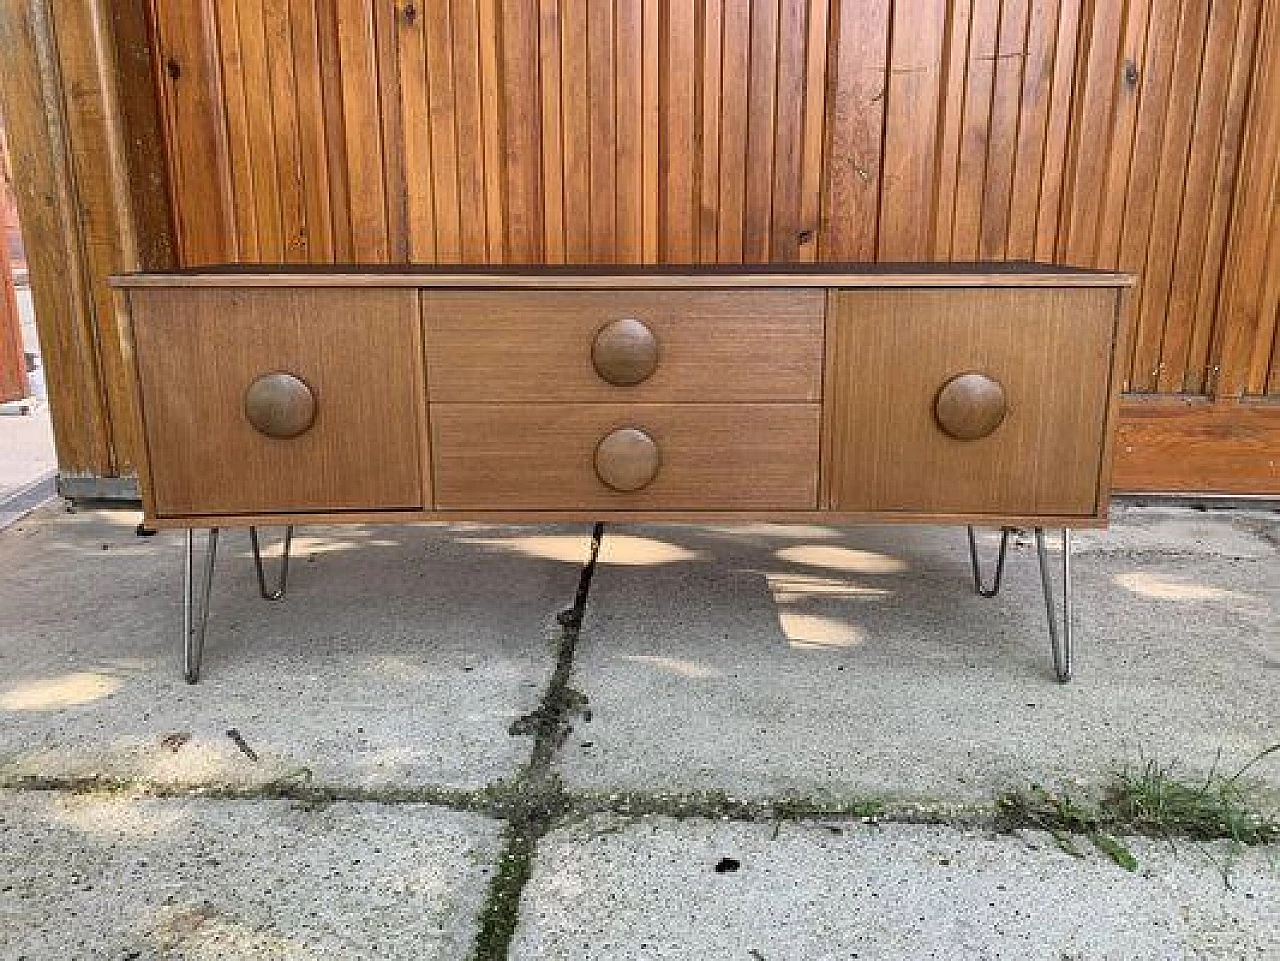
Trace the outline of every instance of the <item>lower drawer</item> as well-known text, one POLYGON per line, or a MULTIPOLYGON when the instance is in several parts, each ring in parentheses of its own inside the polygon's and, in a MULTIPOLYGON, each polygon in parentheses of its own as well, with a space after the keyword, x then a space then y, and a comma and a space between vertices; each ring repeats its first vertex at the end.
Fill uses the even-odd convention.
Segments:
POLYGON ((754 509, 811 510, 817 507, 820 419, 819 404, 545 404, 539 405, 433 404, 430 411, 437 510, 581 510, 749 510, 754 509))

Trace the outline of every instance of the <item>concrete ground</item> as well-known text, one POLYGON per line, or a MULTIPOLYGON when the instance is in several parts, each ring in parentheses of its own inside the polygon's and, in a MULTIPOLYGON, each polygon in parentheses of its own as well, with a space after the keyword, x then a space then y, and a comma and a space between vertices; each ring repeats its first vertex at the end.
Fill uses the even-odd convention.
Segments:
POLYGON ((30 290, 23 285, 16 292, 25 350, 35 358, 36 370, 29 372, 31 396, 20 401, 0 404, 0 531, 32 509, 54 496, 54 477, 57 467, 50 415, 46 400, 30 290))
MULTIPOLYGON (((246 535, 224 532, 201 684, 187 687, 180 677, 181 536, 136 537, 132 512, 69 513, 50 504, 0 534, 0 958, 460 958, 1013 959, 1280 958, 1280 865, 1272 848, 1234 852, 1220 842, 1123 840, 1138 862, 1129 873, 1084 840, 995 830, 990 818, 999 794, 1040 784, 1088 798, 1120 768, 1154 758, 1190 775, 1237 768, 1280 738, 1280 520, 1275 513, 1119 509, 1111 531, 1076 535, 1077 679, 1065 687, 1053 681, 1033 547, 1016 542, 999 598, 973 595, 962 529, 795 527, 608 527, 595 567, 585 527, 498 528, 475 525, 304 529, 295 542, 288 597, 278 605, 259 600, 246 535)), ((1251 770, 1262 806, 1280 802, 1280 763, 1274 755, 1251 770)))

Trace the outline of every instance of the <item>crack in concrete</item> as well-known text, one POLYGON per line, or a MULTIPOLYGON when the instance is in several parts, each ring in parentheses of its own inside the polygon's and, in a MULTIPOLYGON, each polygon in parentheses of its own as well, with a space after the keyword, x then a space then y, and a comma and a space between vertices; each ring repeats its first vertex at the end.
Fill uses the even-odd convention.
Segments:
POLYGON ((535 734, 535 743, 528 762, 511 784, 504 849, 498 860, 485 905, 481 911, 473 956, 474 961, 506 961, 518 922, 521 895, 530 877, 538 843, 571 808, 571 800, 553 770, 554 757, 570 731, 569 717, 585 703, 583 697, 570 686, 574 658, 604 532, 604 523, 598 522, 593 526, 587 560, 583 567, 572 606, 560 614, 561 636, 554 670, 539 708, 516 725, 535 734))

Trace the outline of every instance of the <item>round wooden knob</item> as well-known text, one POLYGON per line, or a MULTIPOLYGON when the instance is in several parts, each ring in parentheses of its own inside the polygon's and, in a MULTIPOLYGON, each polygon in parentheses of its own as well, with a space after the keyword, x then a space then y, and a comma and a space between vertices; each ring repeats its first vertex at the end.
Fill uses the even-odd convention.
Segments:
POLYGON ((595 369, 602 379, 615 386, 631 386, 641 383, 653 374, 658 364, 659 348, 657 340, 651 329, 638 319, 627 318, 611 322, 598 331, 592 347, 592 358, 595 369))
POLYGON ((597 446, 595 454, 595 465, 597 476, 607 486, 617 491, 627 492, 640 490, 648 485, 656 477, 661 463, 660 451, 654 440, 642 430, 635 428, 622 428, 609 433, 597 446))
POLYGON ((1007 403, 1003 387, 997 380, 980 373, 965 373, 952 378, 941 389, 935 402, 935 414, 938 424, 945 433, 959 440, 973 440, 988 436, 998 428, 1005 418, 1007 411, 1007 403))
POLYGON ((315 417, 316 407, 314 395, 306 383, 295 375, 281 371, 259 376, 247 389, 244 400, 245 416, 256 430, 270 437, 283 439, 298 436, 310 428, 315 417))

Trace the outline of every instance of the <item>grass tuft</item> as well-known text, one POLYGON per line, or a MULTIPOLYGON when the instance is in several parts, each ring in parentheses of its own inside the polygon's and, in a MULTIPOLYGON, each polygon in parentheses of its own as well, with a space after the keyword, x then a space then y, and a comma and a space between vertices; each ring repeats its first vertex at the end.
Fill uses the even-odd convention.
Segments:
POLYGON ((1162 764, 1151 758, 1118 771, 1098 800, 1081 799, 1037 785, 1002 795, 997 802, 997 824, 1005 830, 1028 827, 1050 832, 1062 851, 1080 857, 1071 836, 1084 836, 1125 870, 1137 870, 1137 861, 1115 836, 1127 834, 1166 839, 1186 838, 1196 842, 1227 840, 1238 848, 1280 842, 1280 824, 1275 815, 1260 808, 1257 787, 1243 776, 1252 768, 1280 750, 1280 742, 1261 751, 1230 776, 1220 772, 1220 754, 1206 777, 1182 777, 1175 763, 1162 764))

